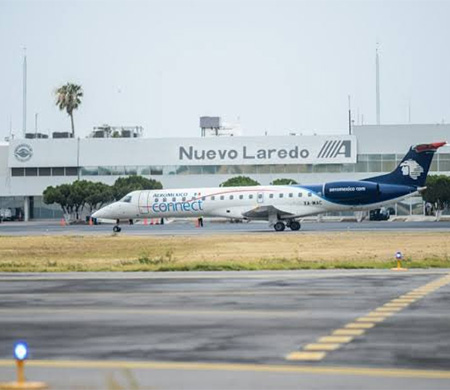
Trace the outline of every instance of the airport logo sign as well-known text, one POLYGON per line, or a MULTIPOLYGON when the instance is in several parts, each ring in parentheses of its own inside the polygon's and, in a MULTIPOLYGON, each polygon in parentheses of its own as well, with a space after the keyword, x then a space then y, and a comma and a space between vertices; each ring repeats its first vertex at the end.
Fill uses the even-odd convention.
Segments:
POLYGON ((327 140, 323 145, 318 154, 318 158, 334 159, 340 156, 347 157, 351 157, 351 140, 327 140))
POLYGON ((424 171, 423 167, 422 167, 415 161, 410 159, 405 161, 400 164, 401 171, 404 176, 409 176, 411 179, 416 180, 419 178, 424 171))
POLYGON ((27 144, 20 144, 15 148, 14 153, 14 155, 17 160, 21 162, 25 162, 31 159, 31 158, 33 154, 33 150, 31 146, 27 144))

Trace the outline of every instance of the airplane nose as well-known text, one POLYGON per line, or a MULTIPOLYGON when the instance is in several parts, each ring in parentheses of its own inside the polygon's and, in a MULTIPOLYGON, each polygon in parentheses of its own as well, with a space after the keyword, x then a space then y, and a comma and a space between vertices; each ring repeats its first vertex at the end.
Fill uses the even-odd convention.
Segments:
POLYGON ((90 216, 93 218, 102 218, 102 210, 99 210, 95 212, 90 216))
POLYGON ((93 213, 91 217, 94 218, 100 218, 108 219, 111 209, 111 205, 108 205, 93 213))

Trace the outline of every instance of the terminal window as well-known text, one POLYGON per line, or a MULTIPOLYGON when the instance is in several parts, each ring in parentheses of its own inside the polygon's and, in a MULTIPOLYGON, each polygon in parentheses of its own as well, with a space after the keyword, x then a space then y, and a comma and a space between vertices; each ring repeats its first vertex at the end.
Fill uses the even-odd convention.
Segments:
POLYGON ((75 167, 67 167, 66 166, 65 171, 66 176, 77 176, 78 174, 78 169, 75 167))
POLYGON ((39 168, 39 176, 51 176, 51 168, 39 168))
POLYGON ((65 171, 64 167, 56 167, 52 168, 52 176, 64 176, 65 171))
POLYGON ((37 176, 37 173, 38 169, 36 168, 25 168, 25 176, 37 176))
POLYGON ((24 168, 12 168, 11 171, 11 175, 15 177, 20 177, 25 175, 24 170, 24 168))

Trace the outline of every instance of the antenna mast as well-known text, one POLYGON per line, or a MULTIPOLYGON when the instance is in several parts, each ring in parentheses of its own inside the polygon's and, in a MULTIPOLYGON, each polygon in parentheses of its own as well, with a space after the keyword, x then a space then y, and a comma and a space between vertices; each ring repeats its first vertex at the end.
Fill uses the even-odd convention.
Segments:
POLYGON ((376 125, 380 125, 381 121, 380 108, 380 76, 379 71, 380 73, 379 64, 379 44, 377 41, 376 48, 376 125))

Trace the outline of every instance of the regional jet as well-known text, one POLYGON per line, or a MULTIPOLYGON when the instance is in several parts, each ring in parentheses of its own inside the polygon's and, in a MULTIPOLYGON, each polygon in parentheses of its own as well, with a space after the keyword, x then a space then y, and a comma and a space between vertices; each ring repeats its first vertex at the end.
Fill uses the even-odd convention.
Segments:
MULTIPOLYGON (((412 146, 403 159, 393 172, 357 181, 340 181, 309 185, 260 186, 156 190, 132 191, 120 200, 104 207, 93 214, 93 218, 113 219, 118 221, 122 220, 152 218, 221 217, 250 220, 265 220, 277 231, 284 231, 286 227, 296 232, 301 227, 299 219, 306 216, 316 215, 328 212, 349 211, 364 211, 381 207, 416 195, 425 189, 425 182, 434 154, 438 148, 445 146, 446 141, 412 146)), ((121 232, 118 222, 114 227, 114 232, 121 232)))

